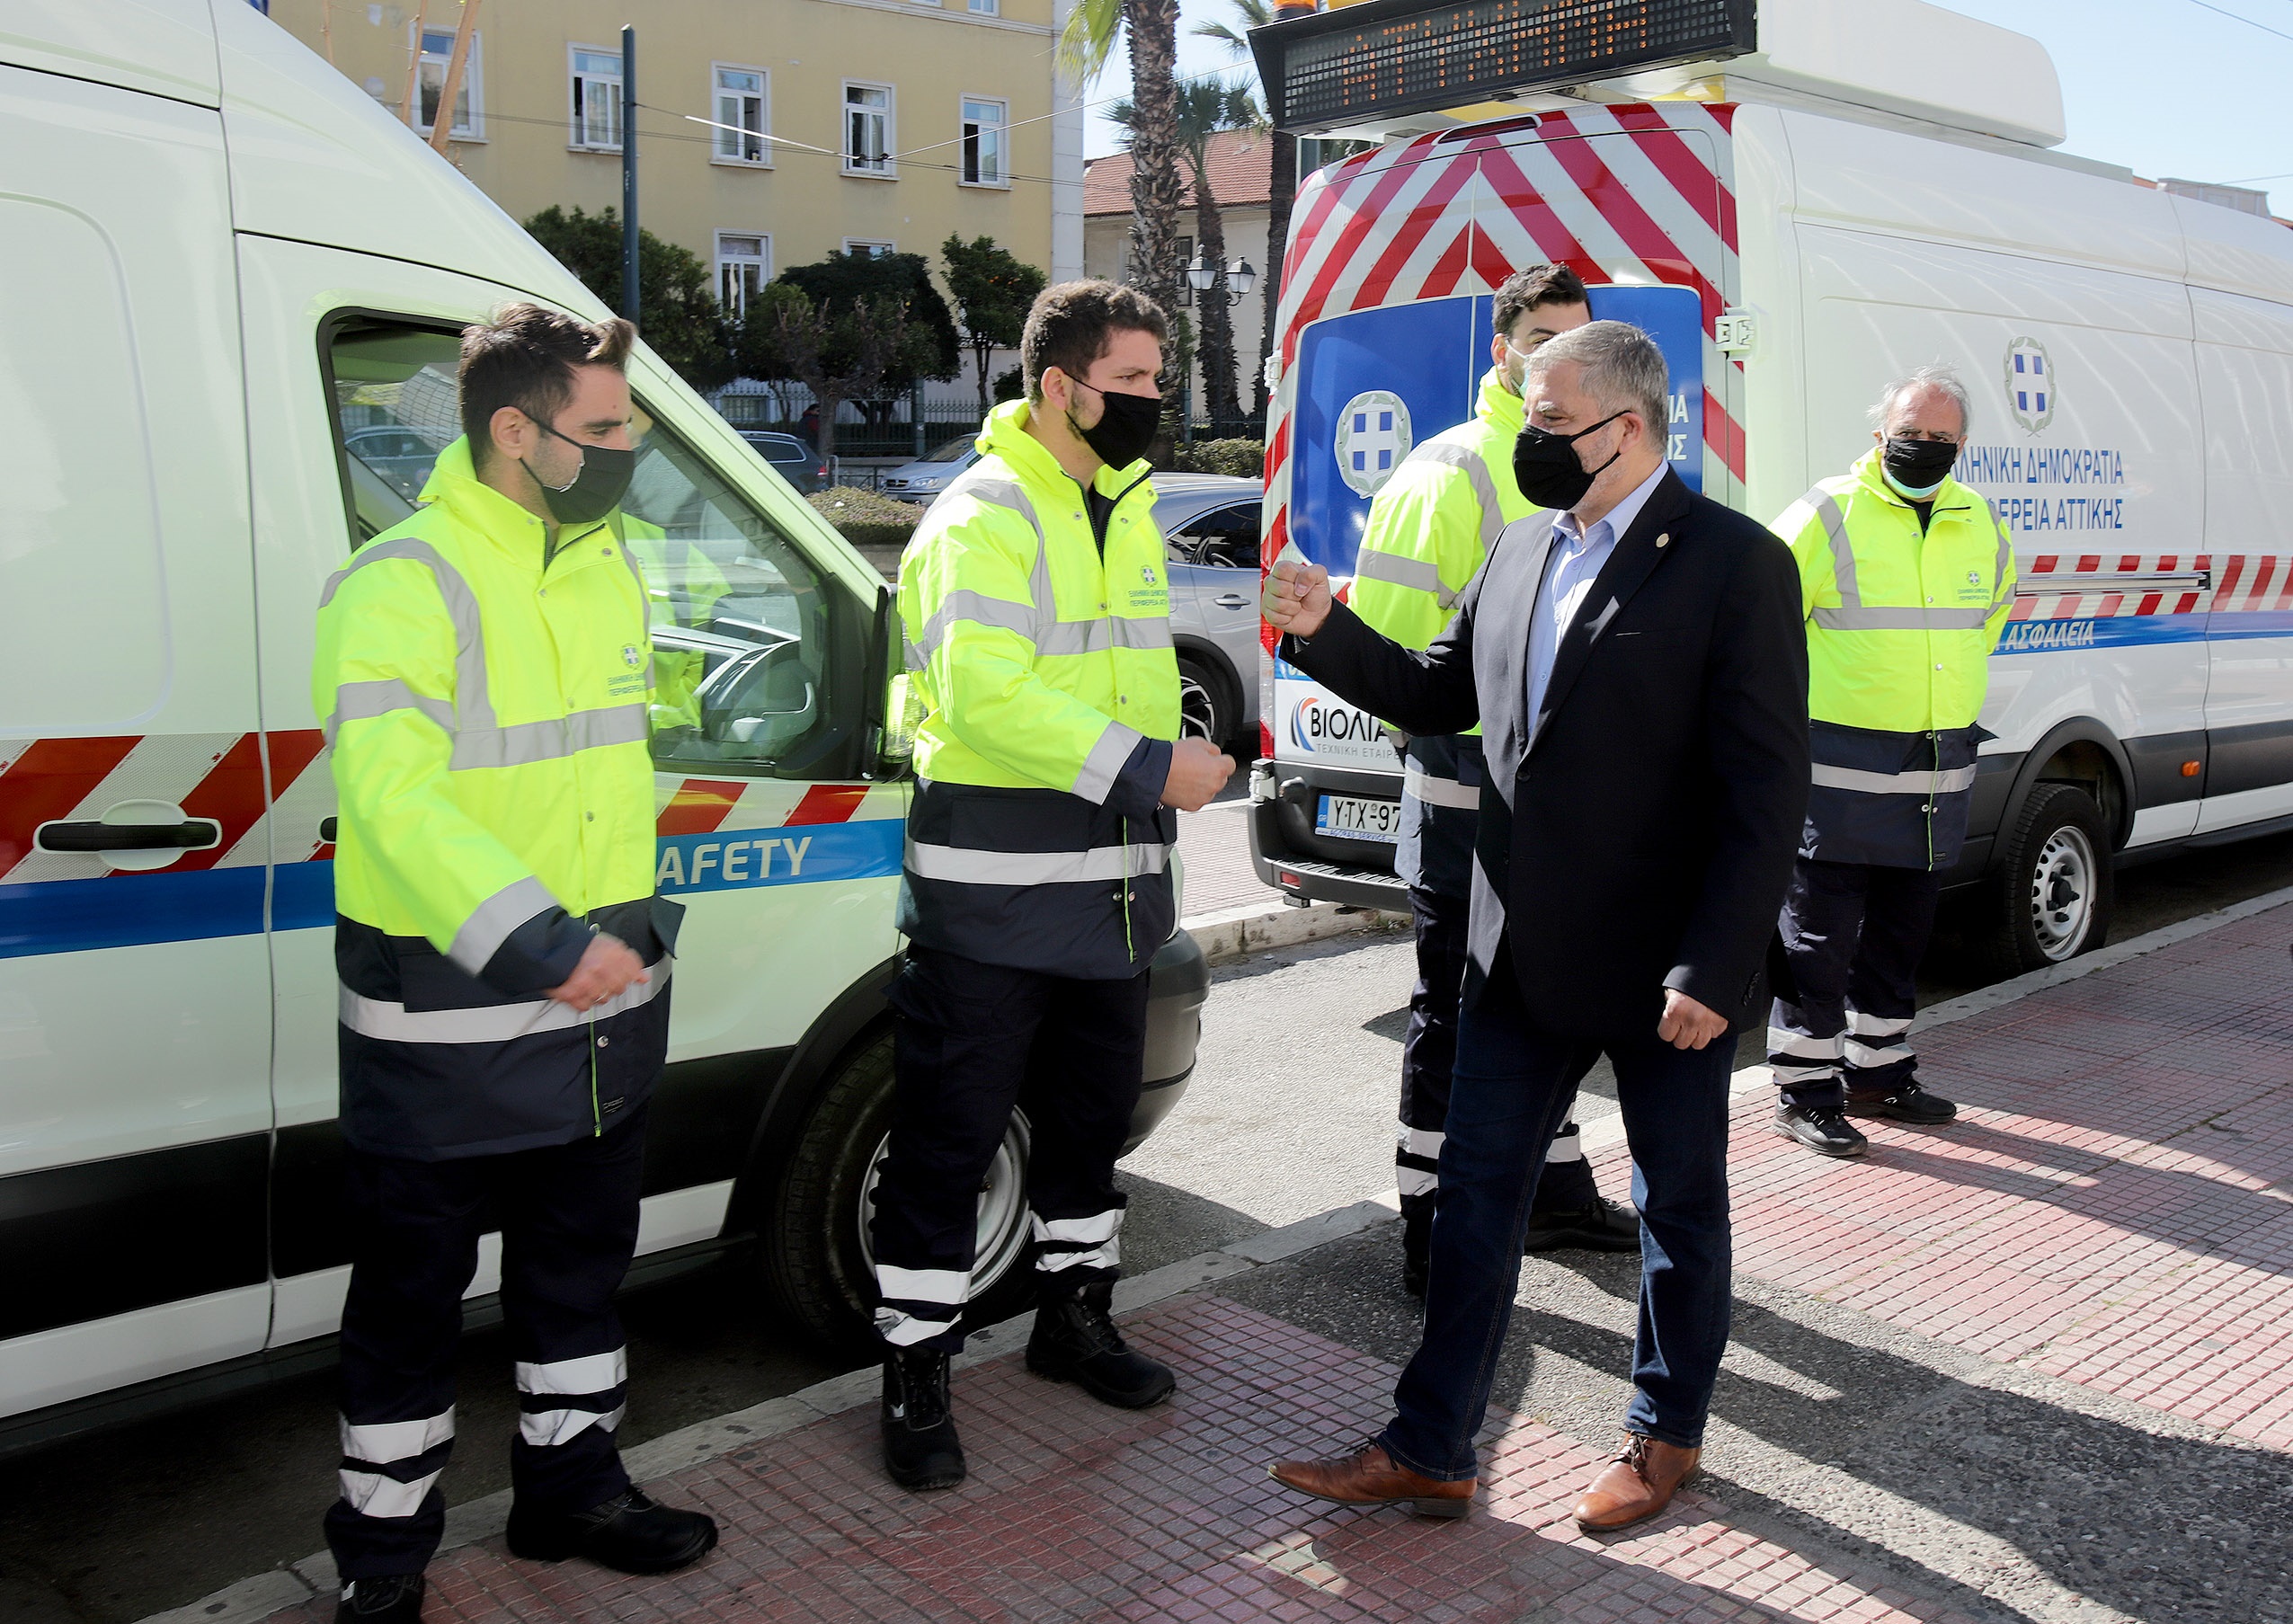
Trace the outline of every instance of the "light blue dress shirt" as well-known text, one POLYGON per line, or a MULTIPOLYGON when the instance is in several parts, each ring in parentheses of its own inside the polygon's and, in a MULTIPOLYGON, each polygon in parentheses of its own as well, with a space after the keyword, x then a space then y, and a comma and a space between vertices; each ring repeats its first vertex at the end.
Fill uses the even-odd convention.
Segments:
POLYGON ((1620 537, 1628 531, 1670 466, 1662 465, 1587 531, 1572 512, 1558 514, 1531 623, 1525 674, 1528 724, 1535 729, 1560 643, 1620 537))

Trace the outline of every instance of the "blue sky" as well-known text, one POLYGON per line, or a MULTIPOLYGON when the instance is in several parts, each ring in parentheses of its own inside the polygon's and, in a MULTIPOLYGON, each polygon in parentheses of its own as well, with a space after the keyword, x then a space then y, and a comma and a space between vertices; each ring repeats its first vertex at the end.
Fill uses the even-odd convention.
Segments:
MULTIPOLYGON (((2063 84, 2068 134, 2064 149, 2133 168, 2145 175, 2244 182, 2272 191, 2275 213, 2293 217, 2293 0, 1959 0, 1950 8, 2033 36, 2048 47, 2063 84)), ((1180 71, 1216 70, 1229 61, 1222 48, 1184 32, 1197 19, 1228 17, 1226 0, 1182 0, 1180 71)), ((1094 112, 1087 133, 1087 152, 1095 156, 1117 149, 1119 130, 1094 112)), ((1096 101, 1127 90, 1128 61, 1118 57, 1088 98, 1096 101)), ((1876 0, 1838 0, 1843 4, 1872 4, 1876 0)))

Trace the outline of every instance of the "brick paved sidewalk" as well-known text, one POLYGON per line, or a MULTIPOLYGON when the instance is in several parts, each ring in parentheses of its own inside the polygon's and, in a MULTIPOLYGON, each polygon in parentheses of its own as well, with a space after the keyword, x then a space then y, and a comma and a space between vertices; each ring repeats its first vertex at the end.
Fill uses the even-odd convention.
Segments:
MULTIPOLYGON (((1395 1372, 1391 1366, 1218 1297, 1186 1297, 1139 1317, 1128 1327, 1137 1344, 1181 1368, 1185 1380, 1171 1404, 1146 1414, 1115 1411, 1027 1373, 1014 1356, 965 1372, 956 1391, 973 1474, 960 1490, 921 1497, 891 1488, 877 1469, 873 1406, 737 1451, 658 1486, 665 1497, 712 1510, 726 1531, 719 1551, 695 1570, 662 1579, 622 1579, 577 1563, 556 1567, 510 1560, 497 1540, 448 1554, 431 1566, 431 1624, 573 1619, 624 1620, 1360 1620, 1609 1621, 1962 1620, 1968 1616, 1904 1593, 1882 1574, 1827 1570, 1730 1525, 1693 1492, 1647 1529, 1604 1542, 1579 1536, 1565 1512, 1598 1462, 1582 1445, 1537 1424, 1493 1422, 1484 1504, 1463 1524, 1329 1506, 1292 1495, 1265 1475, 1279 1450, 1349 1448, 1382 1424, 1395 1372)), ((331 1616, 331 1597, 280 1617, 320 1623, 331 1616)))
MULTIPOLYGON (((1865 1120, 1873 1151, 1864 1160, 1830 1161, 1764 1131, 1773 1099, 1752 1098, 1734 1118, 1731 1156, 1737 1273, 1787 1285, 1956 1345, 2160 1408, 2278 1449, 2293 1449, 2293 906, 2271 910, 1916 1037, 1924 1082, 1962 1105, 1959 1123, 1939 1131, 1865 1120)), ((1606 1156, 1604 1186, 1623 1187, 1622 1148, 1606 1156)))

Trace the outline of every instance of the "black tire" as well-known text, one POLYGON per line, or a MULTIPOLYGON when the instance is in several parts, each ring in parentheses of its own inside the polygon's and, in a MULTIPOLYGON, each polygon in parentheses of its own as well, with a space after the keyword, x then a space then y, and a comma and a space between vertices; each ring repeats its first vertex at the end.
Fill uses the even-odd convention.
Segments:
POLYGON ((2000 980, 2058 964, 2107 943, 2115 901, 2111 831, 2101 808, 2086 791, 2074 785, 2041 781, 2033 789, 2001 834, 1999 866, 1970 944, 1982 968, 2000 980))
POLYGON ((1232 696, 1226 674, 1195 654, 1180 653, 1177 661, 1180 683, 1181 737, 1201 737, 1225 750, 1237 726, 1240 706, 1232 696))
MULTIPOLYGON (((760 1251, 769 1292, 799 1326, 833 1351, 864 1362, 880 1356, 883 1348, 873 1329, 874 1282, 865 1240, 863 1202, 868 1199, 871 1174, 889 1129, 893 1102, 893 1037, 884 1030, 863 1041, 843 1059, 804 1120, 786 1176, 764 1215, 760 1251)), ((1022 1311, 1032 1300, 1035 1273, 1023 1197, 1018 1207, 1018 1241, 982 1260, 991 1274, 966 1310, 967 1324, 983 1326, 1022 1311)), ((1025 1119, 1015 1114, 1014 1126, 990 1183, 1024 1191, 1028 1133, 1025 1119)))

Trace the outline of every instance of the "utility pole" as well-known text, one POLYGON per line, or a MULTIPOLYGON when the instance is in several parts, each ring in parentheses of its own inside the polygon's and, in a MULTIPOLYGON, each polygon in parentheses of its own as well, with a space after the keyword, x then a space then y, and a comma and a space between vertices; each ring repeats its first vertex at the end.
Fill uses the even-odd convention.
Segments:
POLYGON ((445 155, 455 120, 455 110, 465 75, 479 0, 462 0, 462 12, 440 91, 440 105, 429 141, 434 150, 445 155))
POLYGON ((633 24, 621 29, 623 94, 622 99, 622 188, 623 240, 622 315, 635 324, 640 318, 640 234, 637 190, 635 33, 633 24))

